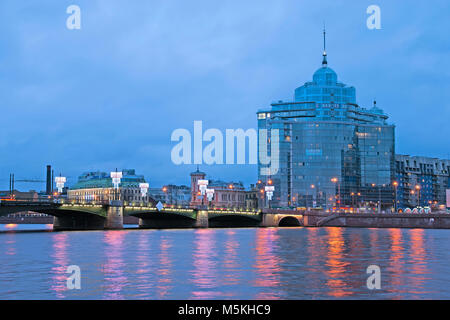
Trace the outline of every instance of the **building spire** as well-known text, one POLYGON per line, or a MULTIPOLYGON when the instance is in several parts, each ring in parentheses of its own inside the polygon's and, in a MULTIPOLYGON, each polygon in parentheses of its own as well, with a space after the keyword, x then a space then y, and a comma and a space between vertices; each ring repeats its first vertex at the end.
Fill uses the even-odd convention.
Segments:
POLYGON ((323 58, 322 65, 323 67, 327 67, 327 61, 326 44, 326 33, 325 24, 324 22, 323 37, 323 58))

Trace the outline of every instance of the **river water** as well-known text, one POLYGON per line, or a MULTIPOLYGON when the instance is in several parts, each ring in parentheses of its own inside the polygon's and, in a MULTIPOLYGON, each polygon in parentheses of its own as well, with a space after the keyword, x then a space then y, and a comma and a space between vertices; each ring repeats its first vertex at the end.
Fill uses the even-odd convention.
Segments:
POLYGON ((51 225, 0 225, 0 299, 412 299, 433 298, 450 299, 450 230, 333 228, 258 228, 214 229, 148 230, 50 232, 51 225), (368 265, 378 265, 381 271, 381 290, 368 290, 367 285, 367 269, 368 265), (67 289, 68 265, 78 265, 81 271, 81 289, 67 289), (37 228, 48 231, 32 232, 28 230, 37 228))

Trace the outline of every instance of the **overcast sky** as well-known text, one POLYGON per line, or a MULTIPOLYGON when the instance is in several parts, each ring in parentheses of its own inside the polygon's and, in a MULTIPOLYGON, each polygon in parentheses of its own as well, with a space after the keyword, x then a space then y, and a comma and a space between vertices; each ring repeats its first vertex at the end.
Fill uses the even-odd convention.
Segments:
MULTIPOLYGON (((95 170, 109 171, 118 168, 134 168, 147 179, 152 187, 170 183, 188 184, 193 166, 171 164, 170 152, 175 143, 170 141, 171 132, 179 127, 193 131, 193 120, 202 120, 205 129, 257 128, 256 111, 275 100, 292 98, 294 89, 312 78, 312 74, 321 64, 323 21, 327 27, 328 65, 337 72, 340 81, 356 87, 357 101, 362 107, 370 107, 374 98, 396 126, 396 152, 435 157, 448 157, 450 150, 450 84, 449 1, 342 1, 286 1, 212 1, 161 0, 129 1, 110 0, 34 1, 1 0, 0 8, 0 189, 8 189, 9 172, 15 172, 16 179, 45 178, 45 164, 52 164, 56 172, 68 176, 71 184, 84 171, 95 170), (381 30, 368 30, 366 9, 372 3, 381 7, 381 30), (66 7, 76 3, 81 9, 81 30, 68 30, 66 7)), ((256 165, 200 166, 211 177, 253 183, 257 177, 256 165)), ((44 189, 44 185, 18 184, 19 189, 44 189)))

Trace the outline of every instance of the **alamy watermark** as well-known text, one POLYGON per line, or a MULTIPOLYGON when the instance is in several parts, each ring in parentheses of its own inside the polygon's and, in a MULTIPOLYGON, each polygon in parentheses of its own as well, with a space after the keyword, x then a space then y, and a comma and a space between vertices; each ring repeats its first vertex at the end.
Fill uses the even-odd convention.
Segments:
POLYGON ((67 279, 66 283, 69 290, 77 289, 81 289, 81 270, 79 266, 77 265, 70 265, 65 272, 71 274, 67 279))
POLYGON ((377 30, 381 29, 381 10, 379 6, 377 5, 371 5, 367 8, 366 13, 370 15, 367 19, 366 24, 368 29, 373 30, 373 29, 377 29, 377 30))
POLYGON ((79 6, 77 5, 71 5, 67 7, 66 12, 66 13, 71 15, 66 19, 66 25, 67 29, 72 30, 77 29, 81 29, 81 10, 79 6))
POLYGON ((193 136, 189 130, 180 128, 173 131, 171 137, 171 142, 179 142, 171 149, 171 159, 173 163, 177 165, 186 164, 225 164, 229 165, 236 164, 258 164, 258 160, 262 166, 260 170, 260 175, 275 175, 279 169, 279 129, 274 129, 270 130, 266 129, 259 129, 258 132, 254 129, 226 129, 224 135, 220 129, 210 128, 203 132, 203 125, 202 121, 194 121, 193 136), (204 148, 203 146, 204 141, 208 143, 204 148), (270 145, 270 154, 268 149, 268 145, 270 145))
POLYGON ((371 265, 367 267, 366 273, 371 275, 367 279, 366 283, 368 290, 372 290, 376 289, 377 290, 381 289, 381 270, 379 266, 375 265, 371 265))

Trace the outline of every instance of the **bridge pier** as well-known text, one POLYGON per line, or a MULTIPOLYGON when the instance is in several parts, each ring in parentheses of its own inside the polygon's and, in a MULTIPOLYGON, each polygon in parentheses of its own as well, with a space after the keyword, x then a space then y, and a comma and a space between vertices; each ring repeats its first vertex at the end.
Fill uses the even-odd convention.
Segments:
POLYGON ((123 206, 121 201, 112 201, 110 205, 108 206, 107 211, 107 215, 106 220, 104 226, 105 229, 123 229, 123 206))
POLYGON ((264 213, 262 216, 262 220, 260 224, 261 227, 278 227, 278 218, 276 214, 270 214, 264 213))
POLYGON ((197 216, 195 224, 196 229, 197 228, 208 228, 209 224, 208 210, 198 210, 197 212, 197 216))

